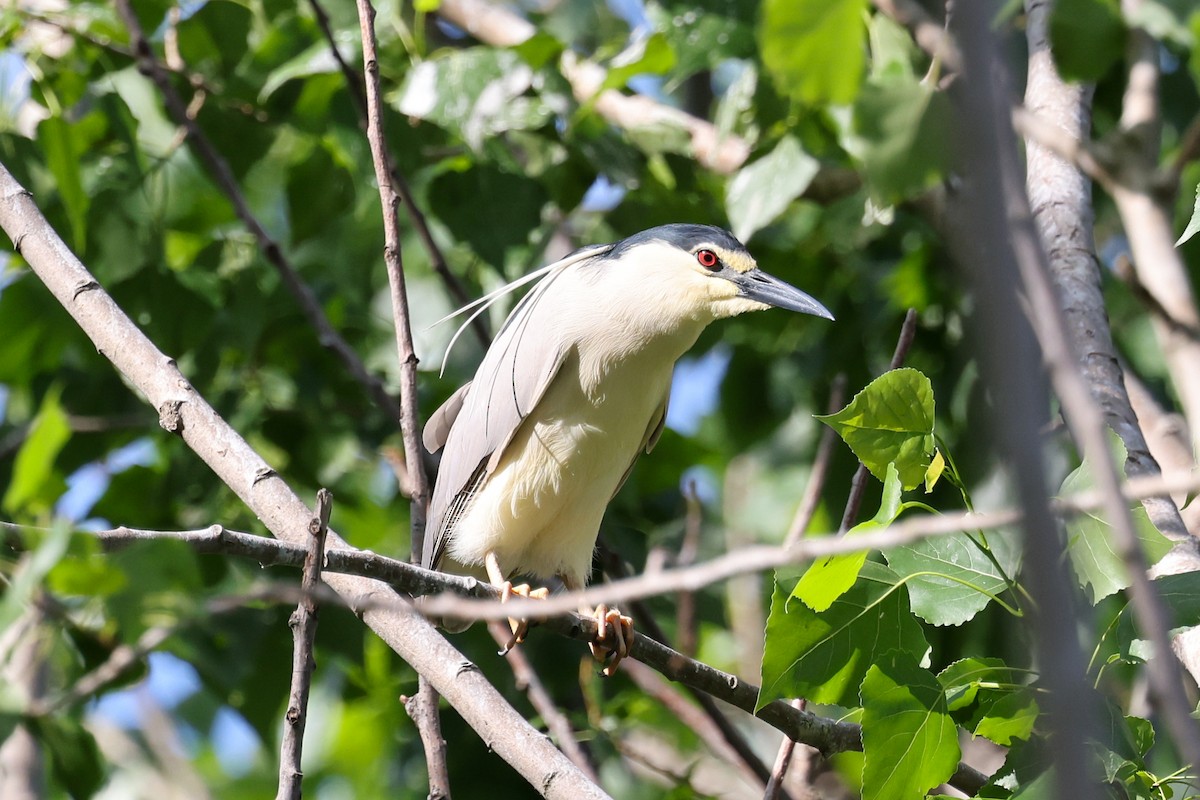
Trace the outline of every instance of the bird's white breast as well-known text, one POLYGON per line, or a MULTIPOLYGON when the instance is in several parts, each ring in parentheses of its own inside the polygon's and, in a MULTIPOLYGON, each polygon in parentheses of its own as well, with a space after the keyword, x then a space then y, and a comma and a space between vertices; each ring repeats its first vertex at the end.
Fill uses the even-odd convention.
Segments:
POLYGON ((587 302, 555 305, 559 333, 575 343, 544 396, 527 417, 457 524, 446 554, 466 570, 478 573, 486 552, 493 551, 504 571, 543 579, 558 575, 577 587, 586 582, 597 535, 606 506, 637 455, 666 400, 675 361, 694 342, 705 322, 697 320, 671 327, 641 328, 639 319, 628 319, 628 296, 611 298, 603 281, 588 280, 585 288, 562 281, 556 288, 566 297, 585 298, 587 302))

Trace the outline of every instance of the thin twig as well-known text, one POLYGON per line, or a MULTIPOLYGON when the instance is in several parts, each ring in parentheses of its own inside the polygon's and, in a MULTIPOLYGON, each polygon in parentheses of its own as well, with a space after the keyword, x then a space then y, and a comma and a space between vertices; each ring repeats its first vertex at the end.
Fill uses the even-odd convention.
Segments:
MULTIPOLYGON (((683 491, 686 507, 684 534, 675 562, 676 566, 687 566, 695 562, 698 553, 703 521, 703 506, 697 494, 695 480, 689 480, 685 485, 683 491)), ((676 609, 676 645, 679 650, 690 657, 695 657, 697 642, 696 619, 696 598, 693 592, 684 591, 678 594, 676 609)))
MULTIPOLYGON (((781 742, 771 774, 764 791, 763 800, 779 800, 792 758, 796 743, 793 739, 785 736, 781 742)), ((793 699, 790 704, 798 710, 804 710, 806 702, 804 699, 793 699)))
MULTIPOLYGON (((822 429, 815 457, 813 461, 804 493, 798 506, 783 545, 788 548, 804 535, 816 512, 828 473, 836 441, 836 432, 830 426, 820 425, 822 429)), ((838 373, 832 382, 826 414, 832 414, 843 408, 847 382, 846 373, 838 373)))
MULTIPOLYGON (((570 722, 554 702, 522 648, 507 648, 505 659, 511 668, 518 688, 524 691, 534 709, 542 719, 558 746, 589 779, 598 784, 599 780, 593 763, 587 751, 576 737, 570 722)), ((487 627, 498 645, 502 648, 506 647, 512 639, 512 632, 506 623, 493 621, 487 627)))
MULTIPOLYGON (((417 361, 413 344, 401 249, 396 190, 385 142, 380 95, 379 70, 376 50, 375 11, 370 0, 356 0, 363 46, 368 138, 382 206, 385 240, 384 256, 388 275, 400 369, 400 420, 411 494, 411 558, 416 563, 421 562, 427 508, 430 496, 429 481, 422 462, 416 373, 417 361)), ((434 799, 450 797, 450 786, 446 755, 446 742, 442 736, 437 692, 423 674, 419 680, 419 691, 416 698, 404 704, 418 729, 424 746, 429 778, 429 796, 434 799)))
MULTIPOLYGON (((406 179, 399 169, 393 164, 390 171, 395 189, 430 260, 430 264, 459 305, 467 305, 471 299, 459 279, 450 269, 442 251, 434 238, 426 218, 416 203, 406 179)), ((364 130, 370 125, 366 95, 361 77, 341 55, 327 14, 318 0, 309 0, 317 21, 344 78, 364 130)), ((489 346, 491 339, 485 316, 471 317, 470 325, 483 347, 489 346)))
POLYGON ((316 663, 313 655, 319 612, 314 592, 320 584, 325 545, 332 508, 332 493, 324 487, 317 492, 316 514, 309 524, 309 547, 303 564, 301 584, 302 598, 288 621, 293 633, 293 653, 291 685, 281 746, 278 790, 275 800, 300 800, 302 793, 302 752, 312 674, 316 663))
POLYGON ((283 284, 293 296, 304 316, 316 331, 318 342, 338 358, 352 378, 362 386, 387 419, 395 419, 395 403, 380 379, 371 373, 354 350, 329 321, 314 292, 300 277, 298 272, 252 211, 228 164, 212 144, 171 83, 166 71, 154 55, 129 0, 116 0, 117 8, 129 31, 140 69, 150 77, 162 95, 166 108, 177 124, 187 132, 187 139, 195 153, 206 166, 217 187, 228 197, 238 217, 254 237, 267 261, 275 268, 283 284))
MULTIPOLYGON (((854 525, 857 518, 868 481, 868 469, 861 461, 852 479, 850 491, 839 528, 839 534, 845 533, 854 525)), ((898 369, 903 363, 915 337, 917 314, 915 308, 909 308, 903 321, 900 335, 888 371, 898 369)))

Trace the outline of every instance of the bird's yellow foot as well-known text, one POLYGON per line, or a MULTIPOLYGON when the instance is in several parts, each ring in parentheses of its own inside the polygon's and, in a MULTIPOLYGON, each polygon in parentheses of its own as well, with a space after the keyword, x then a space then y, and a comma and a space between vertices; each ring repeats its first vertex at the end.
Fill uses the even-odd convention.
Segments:
MULTIPOLYGON (((549 595, 549 589, 545 587, 532 590, 529 584, 521 584, 515 587, 510 581, 506 580, 499 584, 501 592, 501 602, 507 602, 513 595, 531 599, 546 599, 549 595)), ((498 654, 505 655, 514 647, 524 641, 529 627, 528 620, 523 619, 509 618, 509 624, 513 634, 512 638, 498 654)))
POLYGON ((616 608, 611 609, 600 603, 592 614, 597 624, 596 640, 588 644, 595 659, 604 664, 603 673, 607 678, 614 674, 620 661, 630 654, 634 640, 633 622, 631 618, 623 614, 616 608), (608 631, 610 624, 612 628, 611 638, 608 631))

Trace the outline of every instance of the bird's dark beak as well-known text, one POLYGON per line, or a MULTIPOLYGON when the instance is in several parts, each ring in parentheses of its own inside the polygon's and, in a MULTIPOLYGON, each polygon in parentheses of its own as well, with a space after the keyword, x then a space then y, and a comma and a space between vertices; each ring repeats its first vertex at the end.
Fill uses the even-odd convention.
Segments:
POLYGON ((753 268, 745 272, 735 272, 730 278, 738 286, 741 296, 776 307, 833 320, 834 318, 830 311, 813 297, 791 285, 757 268, 753 268))

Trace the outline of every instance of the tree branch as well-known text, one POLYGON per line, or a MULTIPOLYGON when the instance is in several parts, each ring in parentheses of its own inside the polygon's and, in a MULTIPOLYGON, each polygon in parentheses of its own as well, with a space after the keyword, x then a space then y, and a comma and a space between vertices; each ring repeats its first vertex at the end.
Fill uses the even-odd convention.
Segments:
MULTIPOLYGON (((450 270, 443 253, 433 237, 432 232, 424 215, 416 204, 406 179, 396 166, 392 164, 390 173, 395 190, 409 217, 414 229, 429 257, 432 268, 441 279, 449 292, 460 305, 467 305, 471 299, 456 275, 450 270)), ((371 126, 366 95, 361 77, 341 55, 328 17, 319 0, 309 0, 317 21, 344 78, 364 131, 371 126)), ((472 317, 470 325, 482 345, 486 348, 492 340, 484 316, 472 317)))
POLYGON ((327 488, 318 490, 316 514, 307 526, 310 538, 302 569, 301 598, 289 621, 294 641, 291 684, 282 740, 279 771, 279 783, 276 800, 300 800, 302 793, 302 752, 312 674, 315 667, 313 654, 319 611, 315 596, 315 588, 320 584, 325 544, 332 507, 332 495, 327 488))
MULTIPOLYGON (((120 309, 41 216, 28 192, 0 165, 0 224, 26 261, 102 353, 159 413, 160 426, 180 437, 240 497, 274 535, 287 542, 298 545, 312 512, 249 445, 231 428, 200 395, 169 358, 160 352, 120 309)), ((398 602, 395 593, 386 585, 366 579, 336 574, 327 576, 326 582, 355 607, 360 599, 383 598, 394 601, 387 607, 364 608, 361 618, 405 661, 430 681, 494 750, 547 797, 569 799, 606 797, 569 760, 517 713, 471 664, 414 609, 398 602)), ((347 544, 331 530, 328 541, 331 548, 345 548, 347 544)))

